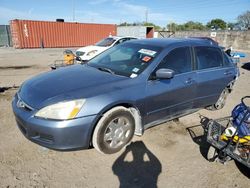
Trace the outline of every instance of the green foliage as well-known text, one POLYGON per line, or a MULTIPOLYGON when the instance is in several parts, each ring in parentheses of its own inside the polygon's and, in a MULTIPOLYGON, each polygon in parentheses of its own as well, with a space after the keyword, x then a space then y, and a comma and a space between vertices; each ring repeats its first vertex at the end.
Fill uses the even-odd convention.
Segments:
POLYGON ((161 30, 161 27, 157 25, 153 24, 155 23, 145 22, 138 22, 130 23, 124 22, 118 25, 119 26, 153 26, 156 31, 159 30, 161 30))
POLYGON ((225 30, 227 26, 225 21, 221 19, 217 19, 219 18, 215 19, 212 19, 211 21, 207 23, 207 27, 211 29, 216 29, 217 30, 218 29, 225 30))
POLYGON ((202 23, 198 22, 189 21, 183 24, 181 24, 171 23, 167 25, 167 29, 170 31, 182 31, 186 30, 184 31, 193 30, 205 30, 206 28, 202 23))
POLYGON ((238 22, 234 23, 228 22, 230 23, 227 23, 223 20, 218 18, 214 19, 213 19, 205 25, 199 22, 189 21, 183 24, 178 24, 173 22, 168 24, 166 28, 161 28, 160 26, 156 25, 153 23, 139 22, 129 23, 125 22, 120 24, 119 26, 154 26, 154 27, 156 31, 162 30, 166 30, 174 32, 177 31, 183 31, 202 30, 208 30, 213 29, 218 30, 224 30, 228 28, 230 29, 239 28, 239 26, 244 27, 242 28, 250 29, 250 11, 247 11, 237 17, 238 22))
POLYGON ((227 28, 230 30, 232 30, 238 26, 238 23, 228 22, 227 24, 227 28))
POLYGON ((139 22, 137 22, 129 23, 125 22, 122 23, 118 25, 121 26, 139 26, 143 24, 139 22))

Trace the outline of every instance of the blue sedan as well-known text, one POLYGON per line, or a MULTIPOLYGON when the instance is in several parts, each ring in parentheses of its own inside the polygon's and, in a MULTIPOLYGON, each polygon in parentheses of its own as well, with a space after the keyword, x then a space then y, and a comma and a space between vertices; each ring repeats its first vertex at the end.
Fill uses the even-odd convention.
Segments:
POLYGON ((60 150, 86 149, 92 146, 102 153, 109 154, 117 152, 132 140, 133 134, 140 135, 148 128, 169 120, 194 112, 201 108, 216 110, 220 109, 225 105, 226 97, 231 91, 237 75, 237 69, 228 56, 217 46, 204 39, 145 39, 130 41, 114 47, 100 54, 85 64, 71 66, 39 75, 23 83, 13 100, 12 105, 18 127, 27 139, 48 148, 60 150))

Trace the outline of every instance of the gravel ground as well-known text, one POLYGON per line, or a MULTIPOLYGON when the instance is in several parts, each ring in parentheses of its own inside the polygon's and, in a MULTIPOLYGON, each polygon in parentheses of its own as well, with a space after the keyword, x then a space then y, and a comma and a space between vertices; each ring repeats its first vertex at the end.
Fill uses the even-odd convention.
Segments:
MULTIPOLYGON (((244 58, 239 65, 241 74, 231 94, 228 98, 226 106, 222 110, 216 111, 201 110, 196 113, 180 118, 179 122, 173 121, 148 129, 142 137, 135 136, 132 143, 125 149, 113 155, 104 155, 100 154, 94 149, 69 152, 62 152, 50 150, 39 146, 27 140, 18 129, 11 108, 11 100, 16 91, 15 87, 0 94, 0 187, 96 187, 100 188, 115 187, 188 187, 218 187, 222 188, 235 187, 249 187, 249 181, 250 171, 232 161, 224 165, 220 163, 210 163, 204 157, 207 147, 202 136, 204 132, 199 124, 199 114, 207 116, 211 118, 219 118, 230 115, 232 108, 239 102, 241 97, 250 94, 250 63, 249 58, 244 58), (192 137, 187 131, 191 129, 192 137), (240 67, 244 64, 244 69, 240 67)), ((30 49, 20 50, 9 48, 0 48, 0 87, 5 87, 18 86, 25 80, 35 75, 43 72, 50 71, 49 65, 55 61, 63 58, 62 53, 64 49, 30 49)))

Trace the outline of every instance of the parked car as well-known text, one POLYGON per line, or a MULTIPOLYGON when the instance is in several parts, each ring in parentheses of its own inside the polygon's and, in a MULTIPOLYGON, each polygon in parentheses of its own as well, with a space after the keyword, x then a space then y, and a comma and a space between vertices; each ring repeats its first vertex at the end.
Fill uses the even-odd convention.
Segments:
POLYGON ((115 153, 129 143, 134 134, 141 135, 148 128, 167 121, 196 111, 201 108, 207 108, 215 110, 221 109, 225 105, 226 97, 231 91, 237 75, 237 68, 220 48, 203 39, 144 39, 142 40, 133 40, 111 48, 84 64, 73 65, 65 69, 60 69, 39 75, 24 82, 14 98, 12 104, 18 127, 29 140, 46 147, 59 150, 85 149, 93 146, 99 151, 106 154, 115 153))
POLYGON ((87 61, 91 59, 97 55, 110 48, 114 46, 130 40, 137 39, 134 37, 124 37, 114 36, 110 36, 96 43, 95 45, 83 47, 78 49, 76 52, 76 60, 81 61, 87 61))

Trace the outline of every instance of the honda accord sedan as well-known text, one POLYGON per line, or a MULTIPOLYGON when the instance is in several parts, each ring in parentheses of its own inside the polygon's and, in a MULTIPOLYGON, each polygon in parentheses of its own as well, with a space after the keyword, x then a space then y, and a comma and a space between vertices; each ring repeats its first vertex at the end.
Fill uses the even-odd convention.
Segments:
POLYGON ((238 74, 237 67, 219 47, 204 39, 143 39, 141 40, 133 40, 113 47, 95 57, 87 63, 70 66, 36 76, 24 82, 14 97, 12 105, 18 127, 25 137, 34 142, 45 147, 58 150, 65 150, 86 149, 93 146, 102 153, 109 154, 117 152, 132 140, 133 135, 141 135, 148 128, 175 118, 194 112, 201 108, 216 110, 221 109, 225 104, 227 96, 231 91, 238 74))

